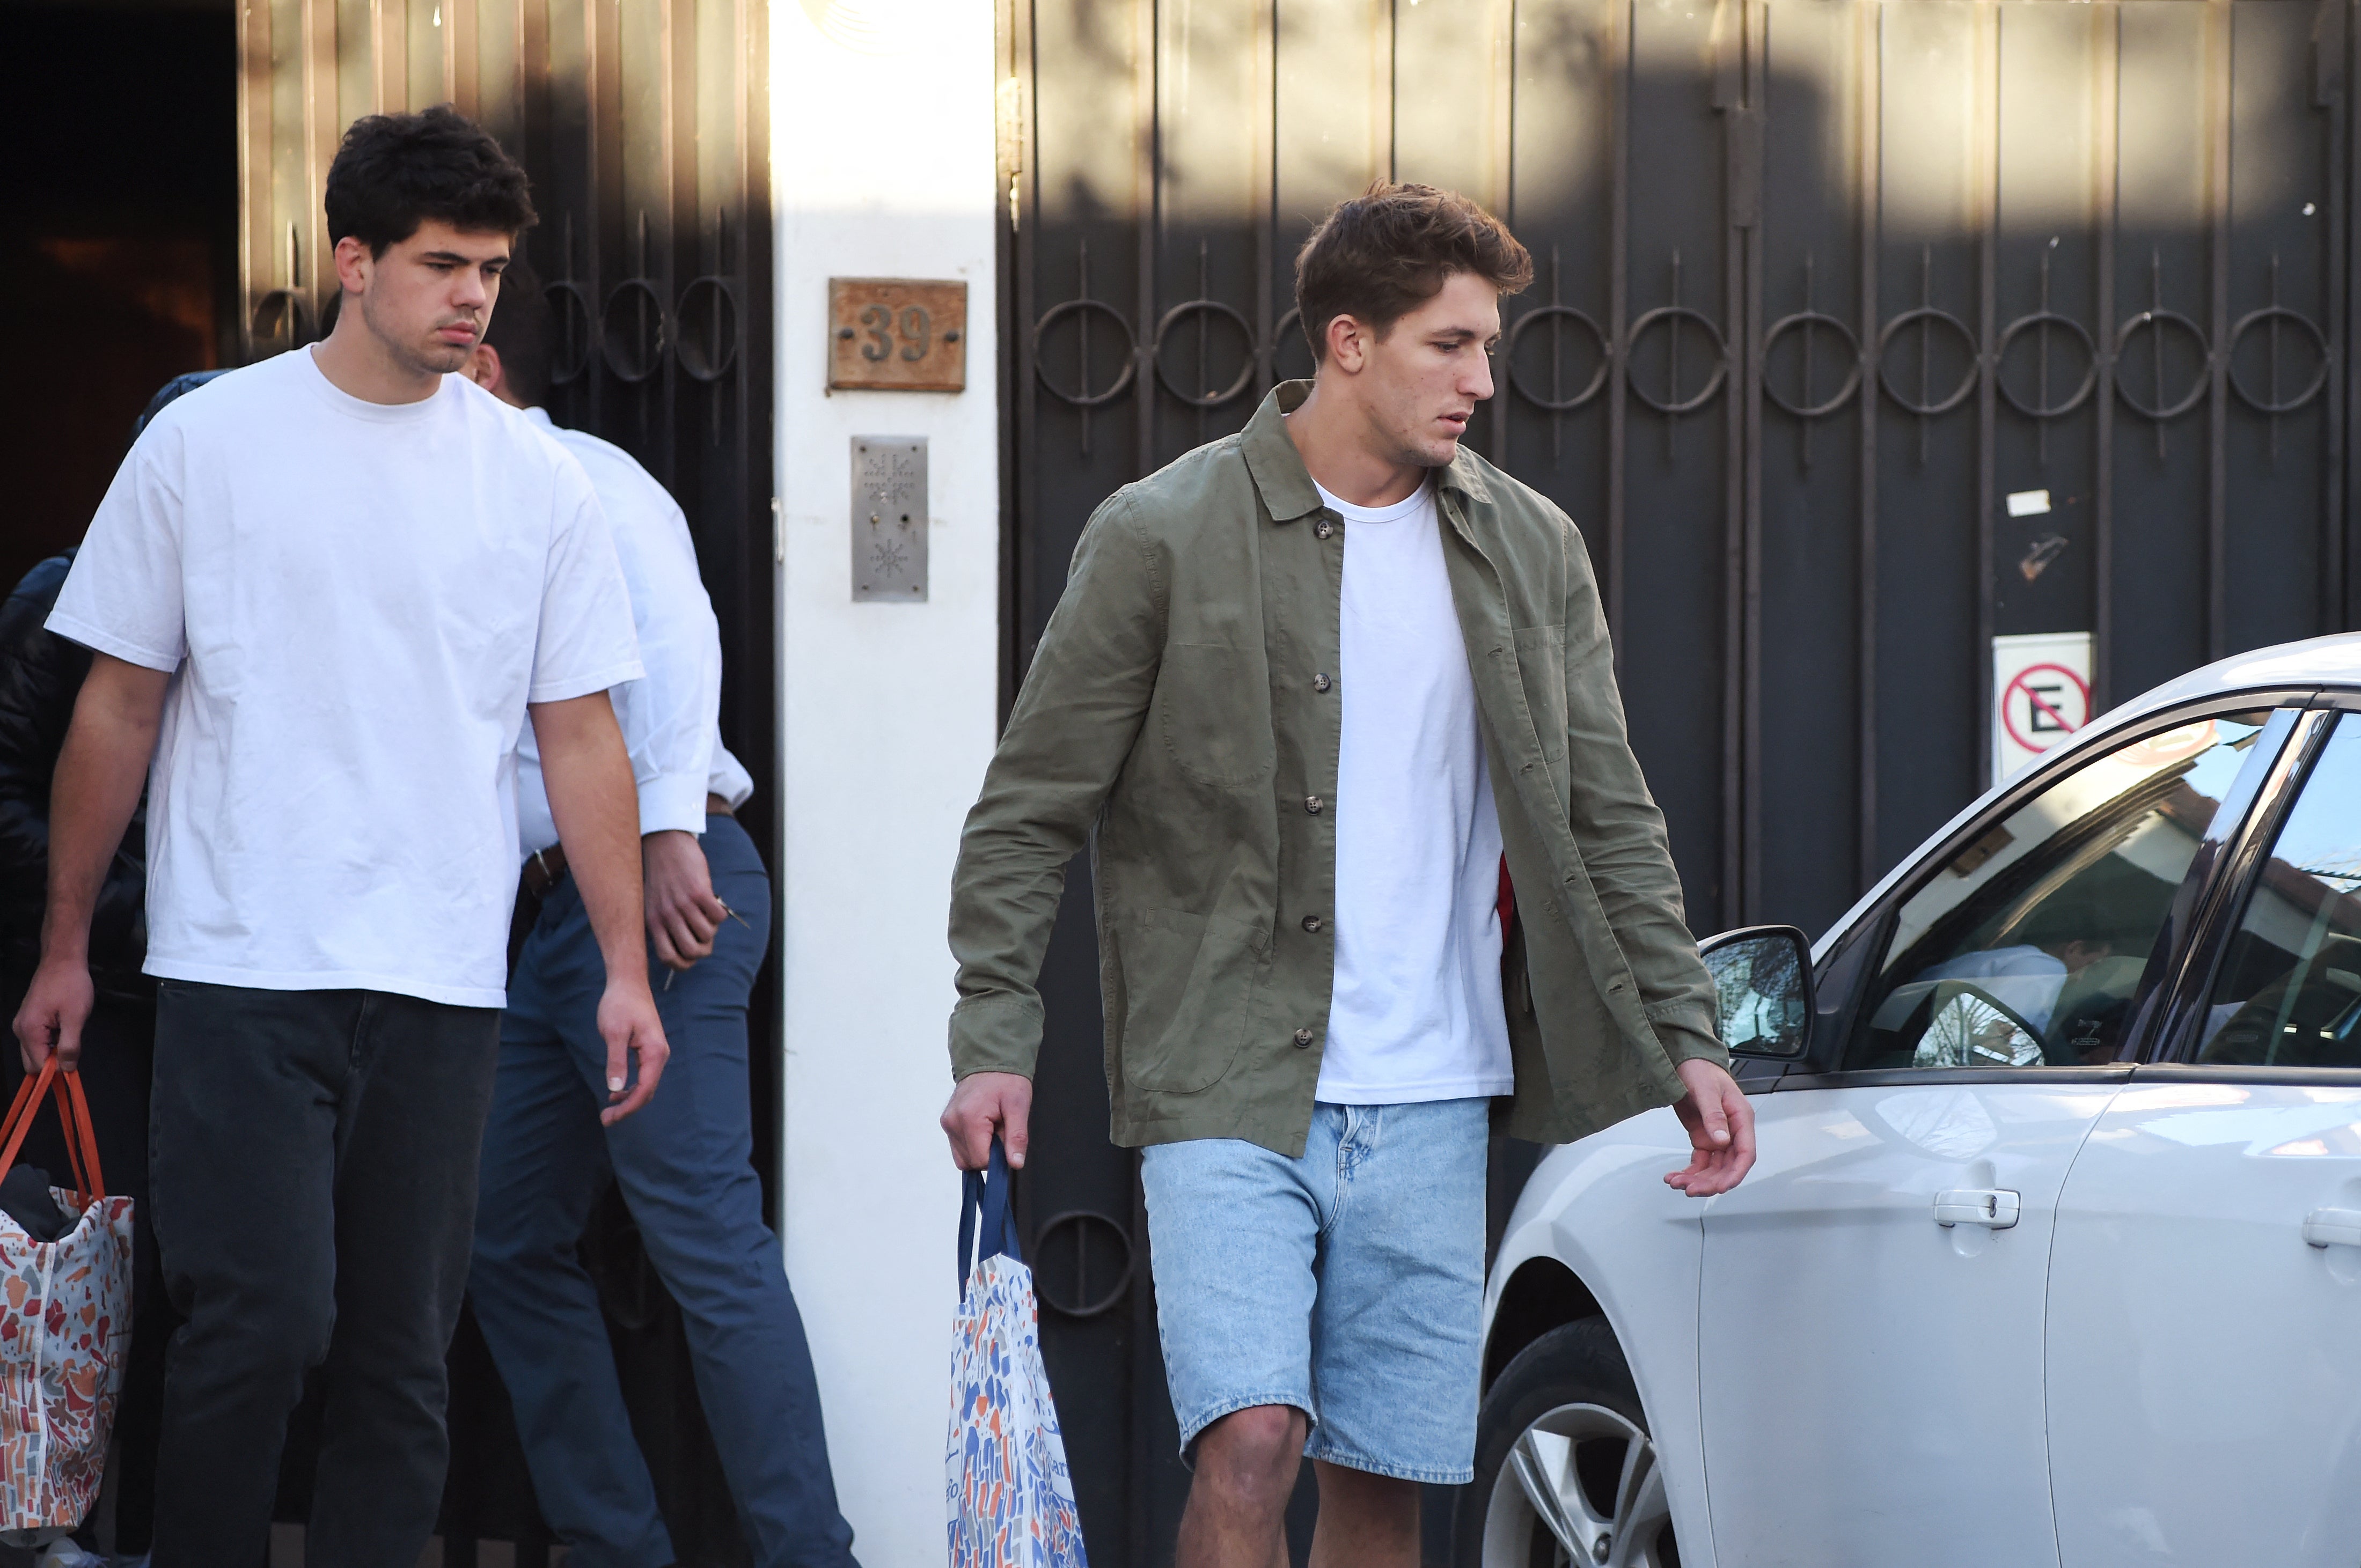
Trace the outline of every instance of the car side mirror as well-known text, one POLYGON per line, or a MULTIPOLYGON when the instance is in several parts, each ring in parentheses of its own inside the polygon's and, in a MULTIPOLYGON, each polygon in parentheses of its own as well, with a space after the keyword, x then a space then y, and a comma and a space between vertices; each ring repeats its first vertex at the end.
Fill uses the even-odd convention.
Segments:
POLYGON ((1737 1057, 1793 1060, 1806 1054, 1815 1006, 1809 946, 1802 930, 1789 926, 1757 926, 1723 933, 1701 944, 1700 951, 1717 989, 1717 1030, 1724 1045, 1737 1057))

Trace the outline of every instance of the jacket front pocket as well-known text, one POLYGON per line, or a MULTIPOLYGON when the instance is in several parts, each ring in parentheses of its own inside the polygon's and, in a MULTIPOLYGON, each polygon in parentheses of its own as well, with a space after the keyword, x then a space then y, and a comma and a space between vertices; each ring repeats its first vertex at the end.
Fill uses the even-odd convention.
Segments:
POLYGON ((1209 917, 1180 910, 1152 909, 1114 915, 1102 932, 1120 982, 1111 990, 1122 999, 1122 1069, 1127 1083, 1143 1090, 1191 1091, 1206 1088, 1227 1073, 1240 1047, 1269 964, 1268 931, 1218 916, 1209 917))
POLYGON ((1260 652, 1212 644, 1175 643, 1166 647, 1153 699, 1154 718, 1172 762, 1182 775, 1197 783, 1224 789, 1252 784, 1271 776, 1276 765, 1266 663, 1260 652))

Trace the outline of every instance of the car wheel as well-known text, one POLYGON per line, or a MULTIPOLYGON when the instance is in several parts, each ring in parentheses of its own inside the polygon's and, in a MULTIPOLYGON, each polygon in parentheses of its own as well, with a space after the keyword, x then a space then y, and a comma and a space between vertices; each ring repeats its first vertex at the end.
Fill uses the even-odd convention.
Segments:
POLYGON ((1679 1560, 1659 1460, 1629 1365, 1606 1320, 1594 1318, 1560 1327, 1534 1341, 1505 1368, 1480 1407, 1474 1485, 1463 1495, 1455 1522, 1454 1563, 1462 1568, 1678 1568, 1679 1560))

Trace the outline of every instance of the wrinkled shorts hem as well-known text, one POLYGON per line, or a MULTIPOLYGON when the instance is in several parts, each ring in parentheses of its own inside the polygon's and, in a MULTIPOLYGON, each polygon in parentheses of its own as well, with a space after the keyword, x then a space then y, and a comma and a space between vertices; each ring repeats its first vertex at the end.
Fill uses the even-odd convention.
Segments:
POLYGON ((1239 1410, 1262 1406, 1283 1406, 1302 1411, 1314 1432, 1318 1430, 1318 1419, 1312 1412, 1310 1396, 1301 1389, 1292 1391, 1258 1393, 1224 1398, 1180 1423, 1180 1452, 1183 1464, 1193 1469, 1192 1445, 1199 1435, 1213 1422, 1239 1410))
POLYGON ((1415 1483, 1445 1486, 1464 1485, 1475 1479, 1472 1464, 1452 1467, 1431 1467, 1386 1462, 1334 1443, 1323 1442, 1316 1431, 1305 1449, 1306 1457, 1356 1471, 1415 1483))

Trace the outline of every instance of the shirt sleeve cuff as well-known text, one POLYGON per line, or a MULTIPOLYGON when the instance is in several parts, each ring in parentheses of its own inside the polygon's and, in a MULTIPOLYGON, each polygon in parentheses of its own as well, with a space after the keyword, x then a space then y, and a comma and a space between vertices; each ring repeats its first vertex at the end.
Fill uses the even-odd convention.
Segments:
POLYGON ((640 824, 642 836, 661 831, 684 831, 696 835, 704 833, 708 791, 704 778, 675 774, 643 780, 639 784, 640 824))
POLYGON ((176 671, 181 662, 180 655, 163 653, 129 641, 68 614, 54 611, 44 623, 47 630, 93 650, 144 668, 168 674, 176 671))
POLYGON ((644 667, 635 659, 628 663, 612 666, 604 671, 569 678, 562 675, 536 680, 528 692, 528 703, 533 705, 568 700, 613 688, 644 677, 644 667))
POLYGON ((1043 1013, 1039 1004, 1015 996, 984 996, 963 1002, 954 1008, 950 1023, 950 1049, 955 1080, 981 1071, 1003 1071, 1032 1077, 1042 1033, 1043 1013))

